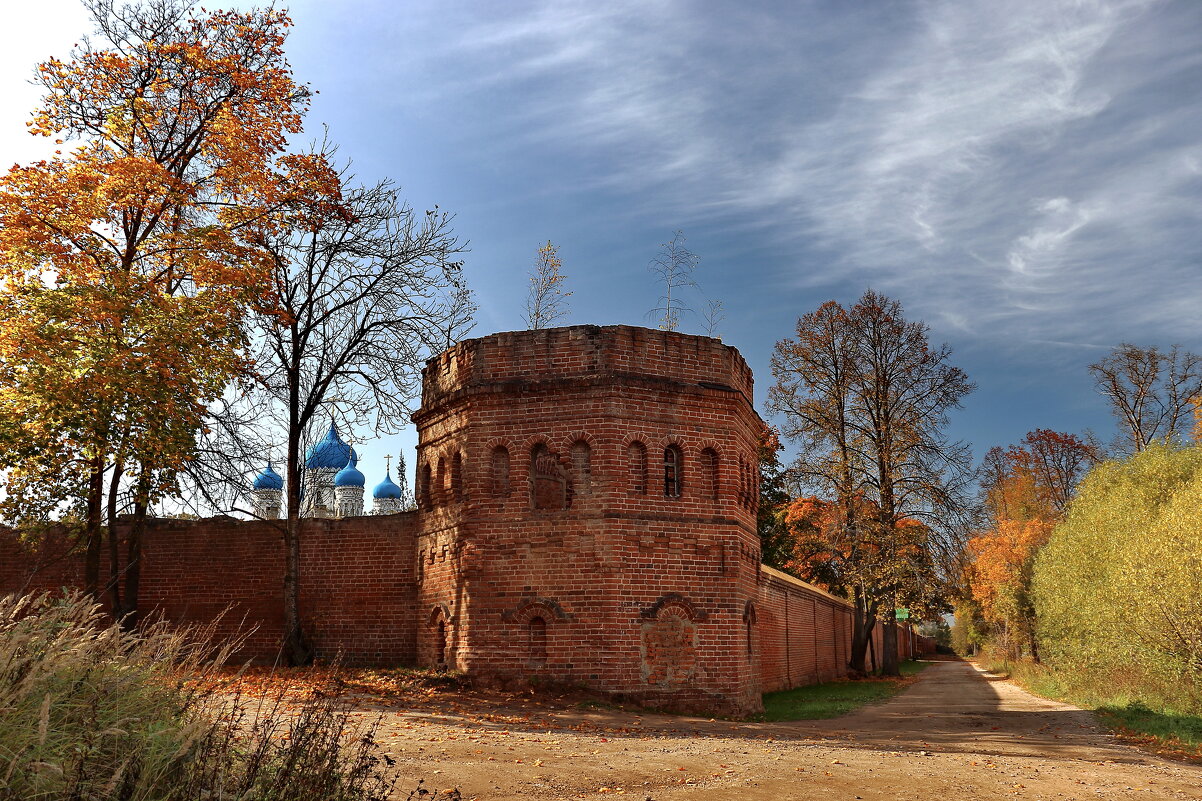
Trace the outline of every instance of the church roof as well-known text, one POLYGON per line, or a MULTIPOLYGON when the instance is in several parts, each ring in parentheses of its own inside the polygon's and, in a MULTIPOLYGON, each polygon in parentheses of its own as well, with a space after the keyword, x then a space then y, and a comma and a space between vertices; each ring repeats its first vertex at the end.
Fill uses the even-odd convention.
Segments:
POLYGON ((365 484, 365 476, 356 467, 357 461, 357 457, 352 453, 351 459, 346 464, 334 477, 334 487, 363 487, 365 484))
POLYGON ((305 465, 307 469, 334 469, 341 468, 347 465, 349 461, 357 461, 357 455, 352 447, 340 439, 335 425, 332 421, 330 427, 324 438, 308 449, 305 465))
POLYGON ((390 476, 390 472, 386 472, 386 478, 376 486, 373 491, 373 499, 401 499, 401 490, 399 486, 393 482, 390 476))
POLYGON ((273 490, 282 490, 284 485, 283 479, 269 463, 256 477, 253 482, 253 489, 258 490, 270 489, 273 490))

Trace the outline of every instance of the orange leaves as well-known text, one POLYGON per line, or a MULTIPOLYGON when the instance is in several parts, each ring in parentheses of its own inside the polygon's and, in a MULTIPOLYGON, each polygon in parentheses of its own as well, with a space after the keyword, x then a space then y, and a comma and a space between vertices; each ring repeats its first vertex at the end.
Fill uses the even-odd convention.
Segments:
POLYGON ((1023 592, 1028 584, 1031 561, 1037 552, 1048 541, 1053 523, 1043 520, 1020 521, 1001 519, 993 530, 980 533, 968 542, 968 551, 973 560, 971 571, 971 590, 974 598, 981 606, 986 619, 995 621, 1010 620, 1017 611, 1013 607, 1015 596, 1023 592))
MULTIPOLYGON (((337 174, 323 161, 309 157, 279 158, 288 134, 299 132, 310 91, 294 82, 282 48, 291 20, 278 10, 193 12, 162 5, 121 17, 107 16, 99 3, 98 38, 76 48, 69 59, 44 61, 35 79, 46 91, 29 127, 33 133, 83 142, 66 155, 11 170, 0 178, 0 426, 9 435, 8 454, 91 454, 93 471, 120 461, 157 472, 165 483, 193 457, 207 403, 218 397, 231 377, 245 369, 241 323, 248 309, 271 298, 270 260, 253 236, 296 197, 340 199, 337 174)), ((65 469, 58 463, 42 467, 52 473, 65 469)), ((26 457, 20 464, 41 470, 26 457)))

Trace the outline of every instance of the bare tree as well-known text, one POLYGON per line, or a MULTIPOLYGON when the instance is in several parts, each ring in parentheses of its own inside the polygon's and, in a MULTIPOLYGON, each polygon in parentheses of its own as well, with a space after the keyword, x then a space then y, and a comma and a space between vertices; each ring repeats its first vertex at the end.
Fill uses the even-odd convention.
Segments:
POLYGON ((440 324, 444 350, 448 349, 463 340, 475 326, 477 313, 479 308, 475 300, 475 293, 466 283, 462 274, 455 274, 450 279, 452 285, 449 303, 446 310, 446 315, 440 324))
POLYGON ((539 249, 535 264, 530 273, 530 285, 525 307, 525 320, 529 330, 537 330, 550 327, 555 321, 567 315, 567 299, 573 292, 562 290, 565 277, 561 272, 562 262, 558 254, 558 246, 549 241, 539 249))
POLYGON ((1136 454, 1155 441, 1171 442, 1188 434, 1191 411, 1202 396, 1202 357, 1174 345, 1167 353, 1155 347, 1143 348, 1123 342, 1107 356, 1089 367, 1097 389, 1108 401, 1123 433, 1123 449, 1136 454))
POLYGON ((408 404, 420 391, 421 365, 470 321, 470 296, 462 282, 460 262, 449 259, 465 250, 452 231, 452 217, 435 209, 420 214, 399 199, 395 188, 386 181, 371 186, 348 189, 341 204, 299 209, 281 233, 266 232, 261 243, 273 256, 276 308, 254 321, 254 340, 259 344, 258 379, 285 435, 286 518, 284 525, 286 560, 284 595, 286 657, 292 665, 310 662, 312 655, 297 612, 304 443, 333 416, 353 426, 372 422, 377 432, 395 432, 408 418, 408 404))
MULTIPOLYGON (((949 441, 943 431, 948 422, 947 413, 975 388, 962 370, 949 364, 951 349, 946 345, 933 348, 928 339, 928 325, 904 319, 899 302, 868 290, 848 312, 854 337, 852 391, 853 429, 862 445, 860 461, 871 467, 863 476, 869 495, 876 501, 880 530, 893 533, 905 519, 922 522, 932 534, 921 549, 902 552, 898 536, 890 536, 897 575, 891 587, 895 606, 902 598, 907 568, 916 557, 934 564, 952 562, 960 553, 964 527, 959 524, 972 478, 970 450, 965 443, 949 441)), ((896 647, 896 620, 887 614, 882 646, 882 673, 899 676, 896 647)))
POLYGON ((660 329, 668 331, 678 330, 681 312, 693 310, 681 300, 681 291, 688 287, 697 287, 693 275, 701 258, 685 247, 685 237, 682 231, 677 230, 670 241, 661 245, 661 250, 649 264, 648 268, 664 286, 664 293, 659 299, 660 304, 648 313, 649 317, 654 316, 658 321, 660 329))
POLYGON ((803 487, 833 497, 840 519, 835 536, 845 547, 828 549, 845 557, 838 567, 842 587, 852 598, 854 605, 852 651, 848 662, 852 670, 864 673, 867 647, 881 602, 873 582, 857 496, 860 495, 864 465, 856 462, 860 455, 850 417, 852 413, 852 335, 846 310, 833 300, 798 319, 795 338, 782 340, 776 344, 770 364, 776 383, 769 389, 768 410, 783 417, 782 433, 801 448, 791 473, 803 487))
POLYGON ((722 300, 707 300, 706 310, 703 313, 703 324, 706 334, 711 337, 720 338, 720 334, 719 327, 726 317, 722 300))
POLYGON ((839 514, 832 533, 843 562, 839 569, 856 608, 851 667, 863 672, 865 650, 876 618, 886 619, 882 670, 896 674, 896 627, 891 610, 909 597, 919 601, 932 597, 928 583, 939 566, 959 557, 967 488, 972 476, 967 446, 944 437, 947 415, 973 387, 961 369, 949 365, 949 348, 930 346, 925 323, 906 321, 899 303, 869 290, 848 310, 833 301, 799 320, 796 339, 778 342, 772 359, 776 385, 770 390, 769 408, 785 417, 784 433, 799 440, 802 452, 794 469, 803 483, 833 497, 839 514))

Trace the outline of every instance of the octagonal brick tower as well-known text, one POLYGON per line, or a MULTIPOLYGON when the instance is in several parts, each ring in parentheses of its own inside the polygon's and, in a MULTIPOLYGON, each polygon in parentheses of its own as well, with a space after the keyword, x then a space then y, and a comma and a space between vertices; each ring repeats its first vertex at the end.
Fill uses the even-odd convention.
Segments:
POLYGON ((418 659, 424 665, 446 665, 483 678, 566 682, 661 706, 747 713, 760 709, 754 608, 761 555, 755 523, 757 488, 756 443, 761 423, 752 406, 752 375, 738 351, 713 338, 629 326, 577 326, 544 330, 502 333, 463 342, 426 363, 421 409, 413 417, 418 428, 418 659))

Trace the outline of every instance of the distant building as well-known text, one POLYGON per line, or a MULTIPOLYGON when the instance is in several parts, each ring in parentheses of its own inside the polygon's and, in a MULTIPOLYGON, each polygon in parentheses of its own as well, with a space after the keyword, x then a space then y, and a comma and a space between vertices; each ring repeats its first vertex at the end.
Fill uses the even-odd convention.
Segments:
MULTIPOLYGON (((358 468, 359 457, 353 448, 341 439, 333 421, 324 437, 308 450, 303 477, 301 516, 308 518, 342 518, 366 515, 364 501, 365 476, 358 468)), ((283 479, 269 463, 252 482, 250 492, 254 514, 263 519, 278 519, 283 511, 283 479)), ((386 470, 386 477, 373 490, 373 514, 393 514, 406 510, 403 488, 391 480, 390 470, 386 470)))

